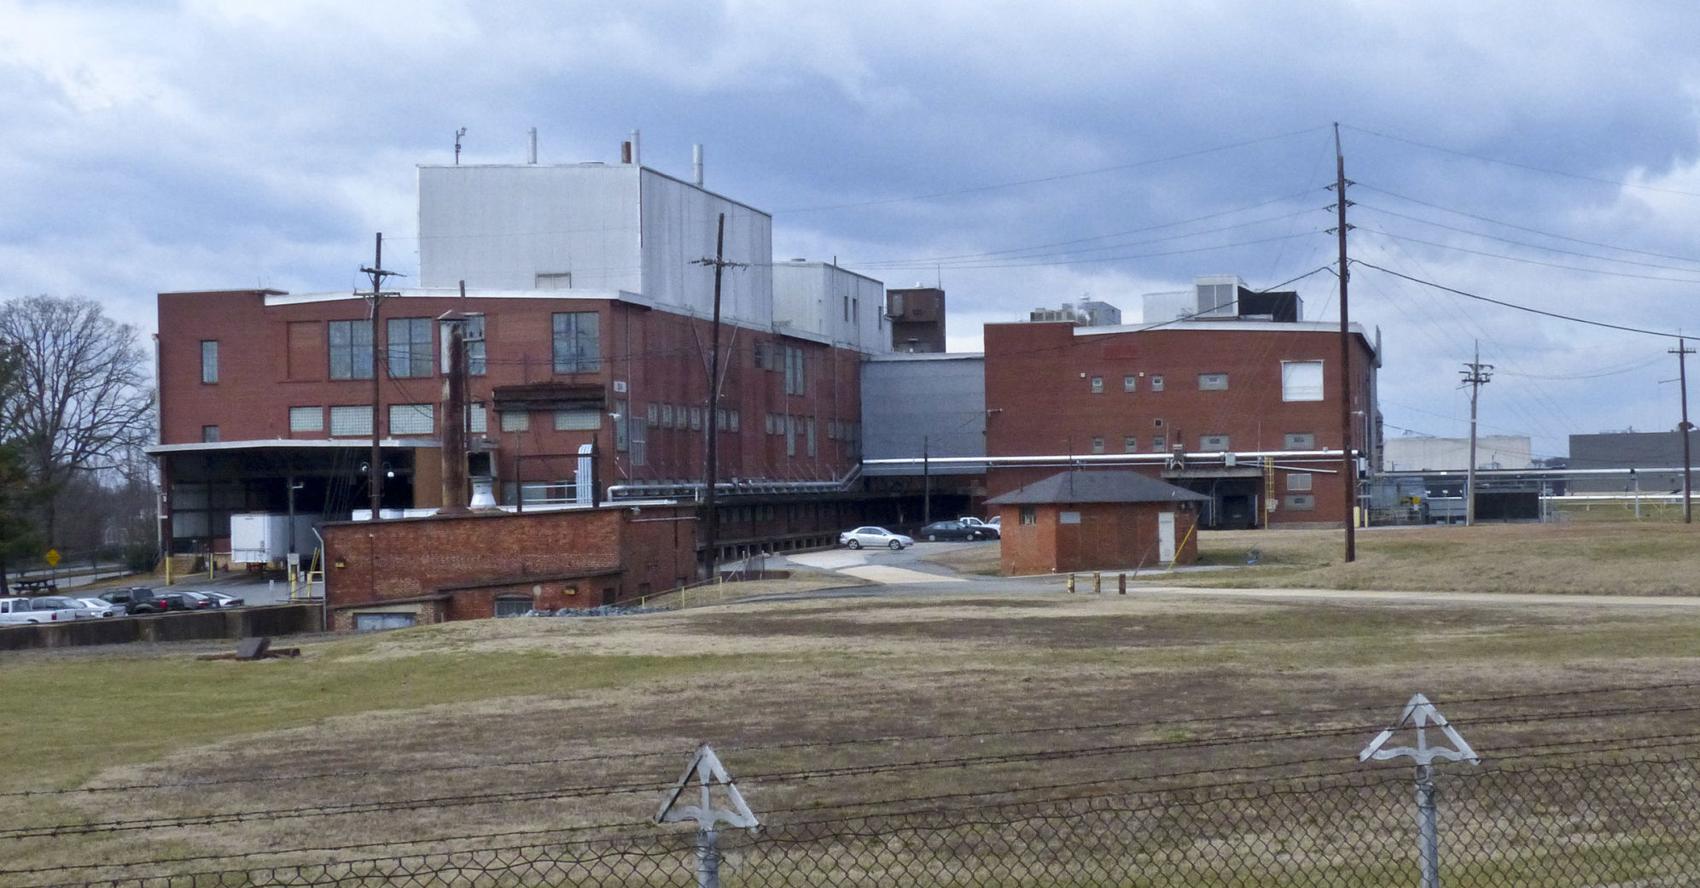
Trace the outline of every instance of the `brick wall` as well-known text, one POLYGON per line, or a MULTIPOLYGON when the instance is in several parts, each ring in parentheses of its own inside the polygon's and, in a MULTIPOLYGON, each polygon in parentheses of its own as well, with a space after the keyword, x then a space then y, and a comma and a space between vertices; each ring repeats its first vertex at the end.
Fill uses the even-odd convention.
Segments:
POLYGON ((1022 525, 1019 506, 1002 506, 1000 557, 1003 575, 1023 575, 1053 572, 1118 571, 1169 566, 1159 558, 1159 512, 1175 511, 1176 564, 1190 564, 1197 560, 1196 510, 1188 504, 1122 504, 1034 505, 1036 524, 1022 525), (1059 517, 1064 510, 1080 513, 1080 524, 1060 524, 1059 517))

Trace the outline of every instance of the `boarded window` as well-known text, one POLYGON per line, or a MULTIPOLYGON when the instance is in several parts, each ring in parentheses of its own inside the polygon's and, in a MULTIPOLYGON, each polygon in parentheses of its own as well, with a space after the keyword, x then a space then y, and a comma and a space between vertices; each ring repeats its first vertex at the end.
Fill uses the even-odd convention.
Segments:
POLYGON ((534 283, 534 289, 551 290, 567 290, 572 289, 572 272, 546 272, 535 274, 534 283))
POLYGON ((1058 517, 1059 524, 1068 525, 1077 525, 1081 523, 1081 513, 1077 511, 1061 511, 1058 517))
POLYGON ((1091 440, 1091 452, 1095 454, 1101 454, 1105 452, 1105 443, 1103 437, 1093 437, 1091 440))
POLYGON ((1312 480, 1313 476, 1309 473, 1289 473, 1287 476, 1287 490, 1297 492, 1307 492, 1312 490, 1312 480))
POLYGON ((330 411, 331 436, 371 436, 373 429, 373 411, 370 405, 352 405, 350 406, 331 406, 330 411))
POLYGON ((1152 438, 1152 447, 1154 452, 1162 452, 1166 446, 1166 440, 1165 436, 1159 435, 1152 438))
POLYGON ((1154 375, 1150 377, 1150 387, 1152 391, 1159 392, 1164 390, 1164 377, 1161 375, 1154 375))
POLYGON ((655 403, 648 403, 645 409, 645 422, 647 426, 652 427, 656 426, 659 422, 660 406, 655 403))
POLYGON ((389 429, 391 435, 412 435, 431 434, 434 430, 434 404, 395 404, 389 406, 389 429))
POLYGON ((628 419, 629 426, 628 431, 630 462, 631 466, 645 466, 647 457, 647 424, 642 417, 633 416, 628 419))
POLYGON ((1231 449, 1229 436, 1225 435, 1203 435, 1200 440, 1200 449, 1204 451, 1226 451, 1231 449))
POLYGON ((506 432, 521 432, 529 430, 529 413, 525 411, 510 410, 500 412, 501 431, 506 432))
POLYGON ((1206 373, 1198 375, 1198 389, 1205 391, 1219 391, 1228 389, 1228 373, 1206 373))
POLYGON ((1290 433, 1283 436, 1283 449, 1292 450, 1314 450, 1316 445, 1315 435, 1310 433, 1290 433))
POLYGON ((1094 376, 1090 378, 1090 388, 1092 393, 1097 394, 1103 393, 1104 389, 1104 385, 1103 378, 1098 376, 1094 376))
POLYGON ((1289 495, 1284 498, 1284 508, 1295 511, 1309 511, 1314 509, 1315 503, 1314 497, 1310 495, 1289 495))
POLYGON ((1324 361, 1286 361, 1281 364, 1282 391, 1283 401, 1320 401, 1324 399, 1324 361))
POLYGON ((317 380, 323 378, 325 357, 323 327, 319 321, 288 322, 286 335, 287 343, 287 377, 291 380, 317 380))
POLYGON ((1135 392, 1137 385, 1137 376, 1128 375, 1123 377, 1122 387, 1124 392, 1135 392))
POLYGON ((554 411, 554 428, 558 431, 586 431, 599 429, 601 425, 601 412, 594 409, 573 409, 554 411))
POLYGON ((291 433, 315 433, 322 432, 324 428, 323 408, 319 406, 299 406, 290 408, 289 415, 289 425, 291 433))
POLYGON ((220 433, 218 425, 207 425, 202 427, 202 441, 208 443, 220 441, 220 433))
POLYGON ((1134 436, 1124 436, 1124 453, 1134 453, 1138 452, 1138 439, 1134 436))

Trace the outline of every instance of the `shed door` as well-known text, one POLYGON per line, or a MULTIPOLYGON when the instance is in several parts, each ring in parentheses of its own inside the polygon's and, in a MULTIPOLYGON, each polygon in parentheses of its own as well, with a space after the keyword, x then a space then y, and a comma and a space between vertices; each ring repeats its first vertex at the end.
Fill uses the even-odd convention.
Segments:
POLYGON ((1175 512, 1171 511, 1158 513, 1159 560, 1166 563, 1173 562, 1176 556, 1175 521, 1175 512))

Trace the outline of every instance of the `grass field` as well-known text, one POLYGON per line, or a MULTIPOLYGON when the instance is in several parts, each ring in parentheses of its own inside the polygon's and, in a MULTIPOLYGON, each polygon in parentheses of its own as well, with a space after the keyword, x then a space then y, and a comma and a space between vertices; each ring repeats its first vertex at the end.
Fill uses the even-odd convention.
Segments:
MULTIPOLYGON (((1323 756, 1347 766, 1375 726, 1419 689, 1440 699, 1700 679, 1700 615, 1686 610, 1206 602, 1133 595, 1106 599, 984 594, 729 605, 631 617, 484 621, 311 642, 300 659, 251 663, 194 661, 195 648, 139 647, 0 655, 0 743, 22 767, 0 768, 0 792, 136 784, 159 788, 107 793, 0 797, 0 822, 11 828, 597 784, 657 783, 635 791, 587 797, 304 817, 10 841, 7 867, 301 847, 644 820, 697 741, 716 742, 758 813, 818 809, 973 787, 996 788, 1323 756), (762 777, 796 770, 957 756, 1031 752, 1147 741, 1177 745, 1132 756, 1031 759, 985 767, 866 774, 820 781, 762 777), (1010 730, 991 736, 740 750, 751 745, 1010 730), (1340 736, 1235 745, 1233 736, 1300 728, 1345 728, 1340 736), (1059 726, 1104 723, 1120 726, 1058 731, 1059 726)), ((1658 733, 1686 714, 1496 725, 1494 718, 1531 707, 1498 703, 1451 706, 1448 712, 1484 753, 1560 737, 1658 733)), ((1646 702, 1631 694, 1600 703, 1646 702)))
MULTIPOLYGON (((1305 588, 1362 590, 1631 595, 1700 595, 1700 529, 1675 522, 1611 522, 1362 529, 1357 534, 1357 561, 1343 563, 1343 530, 1205 531, 1199 536, 1199 564, 1237 569, 1154 575, 1142 579, 1157 584, 1238 588, 1305 588), (1257 553, 1257 566, 1247 565, 1252 552, 1257 553)), ((952 551, 928 558, 964 573, 991 576, 998 574, 997 547, 986 546, 952 551)))

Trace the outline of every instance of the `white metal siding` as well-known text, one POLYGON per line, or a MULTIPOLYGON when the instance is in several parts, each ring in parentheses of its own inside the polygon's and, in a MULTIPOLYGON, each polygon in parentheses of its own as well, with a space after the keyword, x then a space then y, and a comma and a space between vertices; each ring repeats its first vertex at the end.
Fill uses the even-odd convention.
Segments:
POLYGON ((771 219, 768 215, 646 169, 641 178, 641 286, 633 287, 658 306, 704 317, 712 313, 713 269, 692 261, 715 255, 718 213, 726 213, 725 259, 749 264, 747 268, 726 270, 722 283, 722 315, 727 321, 767 326, 773 319, 772 275, 765 272, 772 261, 771 219))

